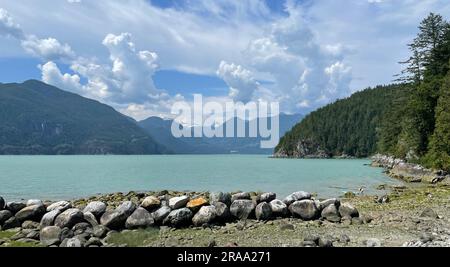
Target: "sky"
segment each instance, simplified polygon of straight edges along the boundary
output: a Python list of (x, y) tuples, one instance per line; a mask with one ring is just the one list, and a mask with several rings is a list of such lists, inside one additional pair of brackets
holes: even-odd
[(0, 82), (20, 82), (30, 79), (38, 79), (63, 89), (103, 102), (136, 119), (143, 119), (150, 116), (170, 117), (171, 106), (178, 101), (192, 101), (194, 94), (202, 94), (206, 100), (243, 102), (256, 101), (280, 102), (280, 111), (288, 113), (305, 113), (370, 86), (392, 83), (393, 77), (403, 68), (397, 63), (409, 57), (407, 44), (415, 37), (419, 22), (431, 12), (450, 15), (450, 1), (444, 0), (232, 0), (49, 0), (0, 0)]

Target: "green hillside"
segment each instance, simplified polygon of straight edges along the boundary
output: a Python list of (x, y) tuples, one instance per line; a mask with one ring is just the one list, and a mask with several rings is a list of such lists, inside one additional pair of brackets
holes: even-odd
[(164, 152), (164, 148), (156, 143), (147, 133), (137, 126), (135, 121), (117, 112), (112, 108), (93, 100), (87, 99), (35, 80), (31, 80), (20, 84), (0, 84), (0, 154), (151, 154)]

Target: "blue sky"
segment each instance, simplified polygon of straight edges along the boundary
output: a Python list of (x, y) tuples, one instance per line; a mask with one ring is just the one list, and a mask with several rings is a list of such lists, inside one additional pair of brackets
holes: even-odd
[(279, 102), (283, 112), (305, 113), (366, 87), (389, 83), (402, 68), (396, 63), (408, 57), (407, 43), (416, 35), (418, 22), (430, 12), (450, 14), (450, 2), (442, 0), (302, 0), (242, 0), (238, 1), (220, 0), (110, 0), (106, 1), (68, 0), (26, 0), (18, 1), (0, 0), (0, 82), (19, 82), (29, 79), (38, 79), (62, 88), (103, 102), (130, 116), (140, 119), (152, 115), (167, 116), (174, 102), (182, 100), (190, 101), (193, 93), (200, 93), (211, 100), (236, 101), (266, 100)]

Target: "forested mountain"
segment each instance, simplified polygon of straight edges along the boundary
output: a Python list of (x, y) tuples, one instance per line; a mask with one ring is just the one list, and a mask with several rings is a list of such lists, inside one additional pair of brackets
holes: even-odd
[(117, 112), (112, 108), (93, 100), (87, 99), (35, 80), (31, 80), (20, 84), (13, 83), (0, 85), (0, 154), (152, 154), (166, 152), (165, 148), (157, 143), (144, 131), (138, 126), (134, 120)]
[[(157, 142), (162, 144), (172, 151), (177, 154), (227, 154), (231, 153), (248, 154), (272, 154), (274, 149), (262, 149), (260, 146), (261, 138), (257, 137), (257, 138), (246, 137), (242, 138), (234, 137), (219, 137), (209, 138), (205, 137), (193, 138), (185, 138), (187, 137), (177, 138), (173, 137), (171, 131), (172, 120), (166, 120), (156, 117), (151, 117), (138, 123), (139, 125), (149, 133)], [(290, 129), (304, 117), (300, 114), (287, 115), (289, 114), (280, 114), (279, 118), (280, 136), (284, 135)], [(217, 129), (221, 132), (225, 132), (226, 128), (223, 124)], [(249, 129), (249, 122), (245, 120), (245, 128)], [(236, 126), (239, 119), (235, 118), (234, 122)]]
[(409, 90), (409, 86), (403, 85), (390, 85), (371, 88), (358, 92), (347, 98), (339, 100), (334, 103), (319, 109), (309, 115), (282, 138), (276, 149), (276, 156), (297, 157), (326, 157), (348, 155), (348, 156), (365, 157), (374, 153), (377, 147), (377, 129), (383, 119), (383, 115), (392, 104), (399, 101), (403, 95), (407, 95)]
[(421, 163), (425, 166), (450, 170), (450, 24), (441, 16), (432, 13), (420, 23), (418, 35), (409, 46), (412, 56), (407, 60), (401, 63), (407, 66), (399, 76), (397, 85), (383, 86), (359, 92), (346, 99), (340, 100), (312, 113), (285, 135), (276, 149), (276, 155), (280, 156), (301, 157), (325, 157), (346, 154), (351, 156), (362, 157), (378, 152), (406, 159), (411, 162)]

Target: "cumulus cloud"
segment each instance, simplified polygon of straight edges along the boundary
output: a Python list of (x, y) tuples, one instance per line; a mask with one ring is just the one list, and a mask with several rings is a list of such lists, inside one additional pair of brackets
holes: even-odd
[(60, 70), (54, 62), (50, 61), (45, 64), (40, 66), (39, 66), (41, 70), (42, 74), (42, 80), (47, 83), (63, 89), (68, 90), (74, 92), (82, 92), (82, 87), (80, 83), (80, 78), (78, 75), (62, 74)]
[(4, 9), (0, 8), (0, 36), (10, 36), (17, 39), (21, 39), (25, 36), (19, 24), (15, 23), (15, 22), (8, 12)]
[(246, 103), (252, 99), (254, 92), (258, 89), (259, 85), (257, 81), (253, 77), (250, 71), (246, 69), (239, 65), (234, 64), (230, 64), (225, 61), (222, 61), (216, 74), (223, 79), (227, 83), (230, 88), (229, 96), (234, 100)]
[[(312, 109), (346, 95), (350, 92), (349, 86), (352, 79), (351, 69), (343, 61), (344, 50), (340, 44), (328, 45), (321, 45), (317, 41), (314, 33), (308, 25), (299, 6), (291, 3), (286, 10), (290, 16), (280, 20), (271, 27), (266, 36), (253, 40), (245, 51), (247, 62), (255, 71), (266, 73), (272, 77), (273, 84), (267, 92), (271, 91), (270, 95), (264, 96), (274, 101), (280, 101), (285, 111), (293, 112), (303, 109)], [(236, 89), (245, 88), (245, 85), (235, 85)]]
[(29, 54), (42, 59), (46, 61), (53, 61), (55, 60), (68, 61), (75, 58), (75, 54), (71, 48), (68, 44), (62, 44), (54, 38), (48, 38), (40, 39), (33, 35), (30, 35), (21, 42), (22, 46)]

